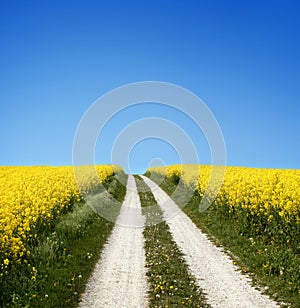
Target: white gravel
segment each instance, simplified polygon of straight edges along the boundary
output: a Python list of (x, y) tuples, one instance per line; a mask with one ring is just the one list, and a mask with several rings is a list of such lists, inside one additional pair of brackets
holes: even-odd
[(141, 212), (140, 200), (138, 195), (134, 177), (129, 175), (127, 185), (127, 192), (120, 213), (119, 217), (110, 237), (102, 252), (102, 254), (89, 281), (85, 292), (82, 297), (79, 307), (127, 307), (148, 307), (147, 294), (148, 290), (146, 274), (146, 270), (144, 266), (145, 260), (143, 229), (122, 226), (124, 223), (133, 222), (133, 225), (140, 225), (143, 219)]
[(172, 200), (156, 183), (145, 177), (142, 178), (151, 189), (154, 196), (163, 211), (173, 237), (179, 247), (182, 251), (191, 272), (195, 277), (198, 285), (207, 295), (207, 302), (213, 307), (256, 307), (280, 307), (277, 304), (251, 286), (251, 279), (247, 276), (242, 274), (229, 257), (223, 252), (221, 248), (216, 247), (207, 237), (207, 236), (198, 229), (188, 216), (184, 214)]

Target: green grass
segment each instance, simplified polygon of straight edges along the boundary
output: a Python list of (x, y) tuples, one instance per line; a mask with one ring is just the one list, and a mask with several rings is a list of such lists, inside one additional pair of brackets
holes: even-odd
[[(111, 232), (114, 224), (97, 215), (85, 202), (73, 204), (71, 210), (57, 218), (54, 225), (50, 229), (40, 233), (38, 237), (30, 248), (31, 252), (30, 258), (28, 264), (12, 267), (1, 288), (0, 299), (0, 307), (76, 307), (78, 303), (80, 295), (84, 290), (87, 281), (101, 253), (102, 248)], [(106, 188), (110, 187), (108, 192), (121, 202), (125, 198), (126, 189), (115, 177), (111, 177), (105, 184)], [(107, 195), (100, 193), (102, 197), (96, 199), (98, 203), (108, 203)], [(126, 175), (117, 175), (119, 176), (126, 177)]]
[[(208, 234), (211, 239), (218, 245), (222, 245), (240, 268), (242, 272), (250, 274), (254, 283), (263, 286), (264, 291), (277, 301), (286, 303), (292, 307), (300, 307), (300, 256), (298, 247), (282, 247), (277, 243), (271, 239), (268, 233), (257, 232), (254, 226), (250, 228), (244, 220), (235, 216), (228, 214), (227, 207), (217, 207), (213, 205), (203, 213), (199, 212), (198, 208), (201, 200), (199, 194), (194, 194), (190, 201), (183, 210), (201, 230)], [(161, 188), (171, 195), (177, 185), (169, 179), (165, 179), (161, 184)]]
[[(148, 269), (147, 274), (150, 289), (149, 291), (150, 307), (207, 307), (204, 296), (200, 289), (196, 286), (194, 277), (189, 273), (182, 254), (177, 245), (173, 240), (166, 221), (161, 223), (147, 226), (144, 230), (146, 258), (146, 265)], [(136, 176), (136, 181), (142, 206), (142, 210), (148, 207), (154, 206), (156, 202), (152, 193), (144, 182), (140, 177)], [(151, 215), (162, 216), (162, 211), (158, 209), (153, 213), (152, 211)], [(148, 212), (144, 211), (147, 220), (151, 222), (154, 221), (152, 217), (147, 216)]]

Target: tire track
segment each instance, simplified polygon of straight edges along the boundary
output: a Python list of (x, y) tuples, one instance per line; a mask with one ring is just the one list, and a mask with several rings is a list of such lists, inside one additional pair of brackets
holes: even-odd
[(183, 213), (169, 196), (155, 183), (146, 177), (142, 176), (143, 179), (150, 188), (157, 202), (161, 207), (164, 213), (164, 216), (172, 234), (173, 238), (182, 251), (191, 272), (196, 278), (198, 286), (207, 294), (207, 302), (213, 307), (243, 307), (247, 308), (252, 307), (278, 307), (280, 306), (251, 286), (251, 279), (245, 275), (241, 274), (237, 266), (233, 265), (231, 259), (219, 248), (215, 246), (208, 239), (205, 234), (200, 231), (190, 219), (187, 215)]
[(120, 214), (110, 237), (102, 252), (101, 256), (89, 281), (85, 292), (82, 297), (79, 307), (85, 308), (90, 307), (148, 307), (147, 292), (148, 288), (147, 283), (145, 264), (145, 256), (144, 245), (143, 228), (136, 228), (121, 226), (125, 223), (131, 222), (135, 225), (142, 225), (143, 221), (141, 210), (140, 200), (137, 191), (135, 181), (133, 176), (129, 175), (128, 178), (126, 196), (121, 208)]

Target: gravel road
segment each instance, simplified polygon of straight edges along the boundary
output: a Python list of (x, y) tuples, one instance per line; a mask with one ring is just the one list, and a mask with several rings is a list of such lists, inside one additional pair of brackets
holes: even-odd
[[(134, 177), (129, 175), (127, 185), (127, 192), (117, 222), (89, 281), (85, 292), (82, 296), (79, 307), (109, 307), (140, 308), (148, 306), (147, 292), (148, 288), (146, 275), (143, 230), (144, 219), (141, 213), (141, 207)], [(233, 264), (231, 259), (219, 248), (214, 245), (194, 224), (187, 215), (183, 213), (167, 194), (154, 182), (143, 176), (144, 180), (151, 190), (163, 211), (173, 237), (182, 252), (191, 272), (196, 278), (197, 285), (207, 294), (207, 303), (214, 307), (234, 308), (243, 307), (248, 308), (253, 307), (280, 307), (277, 304), (251, 286), (251, 280), (248, 276), (241, 274), (240, 270)]]
[(241, 274), (238, 268), (233, 264), (231, 259), (219, 248), (213, 245), (206, 235), (199, 230), (186, 214), (183, 213), (166, 193), (155, 183), (146, 177), (142, 177), (151, 190), (155, 198), (162, 209), (166, 220), (170, 228), (173, 238), (183, 253), (186, 261), (192, 274), (196, 277), (197, 284), (207, 295), (208, 303), (213, 307), (226, 307), (230, 308), (243, 307), (248, 308), (253, 307), (279, 307), (277, 304), (251, 286), (251, 279), (245, 275)]
[(97, 308), (101, 307), (135, 307), (139, 308), (148, 306), (147, 293), (148, 288), (147, 283), (145, 264), (145, 256), (144, 247), (143, 228), (132, 228), (121, 225), (130, 221), (135, 225), (140, 225), (143, 220), (140, 209), (141, 207), (134, 178), (129, 174), (128, 178), (126, 195), (120, 213), (119, 217), (110, 237), (102, 252), (101, 256), (89, 281), (85, 292), (82, 297), (79, 307)]

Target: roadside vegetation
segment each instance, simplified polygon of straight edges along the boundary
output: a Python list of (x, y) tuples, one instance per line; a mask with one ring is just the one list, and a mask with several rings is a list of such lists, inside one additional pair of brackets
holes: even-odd
[[(222, 245), (233, 260), (233, 263), (238, 265), (243, 273), (248, 273), (255, 284), (262, 286), (262, 291), (268, 294), (277, 301), (282, 303), (283, 306), (300, 307), (300, 248), (299, 244), (300, 232), (300, 226), (299, 219), (295, 221), (293, 215), (288, 216), (287, 210), (280, 213), (280, 210), (271, 209), (266, 218), (261, 212), (257, 212), (261, 206), (256, 208), (252, 207), (247, 208), (245, 207), (233, 206), (228, 202), (226, 203), (224, 196), (219, 195), (225, 192), (222, 188), (215, 202), (205, 212), (199, 212), (199, 206), (203, 193), (195, 189), (188, 203), (183, 210), (201, 230), (208, 234), (212, 241), (217, 245)], [(151, 178), (160, 183), (161, 188), (174, 198), (174, 201), (180, 203), (180, 196), (173, 193), (178, 185), (182, 185), (179, 180), (181, 174), (172, 174), (169, 169), (169, 176), (165, 176), (165, 173), (151, 172)], [(252, 190), (253, 195), (249, 197), (252, 201), (252, 206), (257, 199)], [(247, 202), (248, 197), (245, 190), (243, 196)], [(278, 178), (278, 182), (283, 181), (284, 184), (284, 179)], [(276, 194), (272, 201), (276, 202)], [(186, 189), (192, 189), (187, 184)], [(282, 219), (285, 214), (286, 220)], [(150, 176), (150, 171), (146, 175)], [(230, 189), (234, 190), (235, 186)]]
[[(22, 262), (11, 262), (3, 266), (3, 274), (1, 278), (0, 307), (76, 307), (80, 298), (80, 294), (84, 291), (86, 283), (100, 256), (102, 248), (111, 232), (114, 224), (97, 215), (91, 207), (81, 200), (68, 205), (67, 209), (57, 217), (53, 218), (50, 224), (39, 229), (36, 238), (26, 242), (27, 251), (31, 251)], [(124, 177), (122, 183), (126, 182), (126, 175), (121, 172), (116, 175), (111, 175), (106, 178), (103, 184), (114, 198), (109, 198), (101, 191), (94, 192), (98, 203), (107, 205), (111, 200), (116, 199), (121, 202), (125, 198), (126, 188), (116, 177)]]

